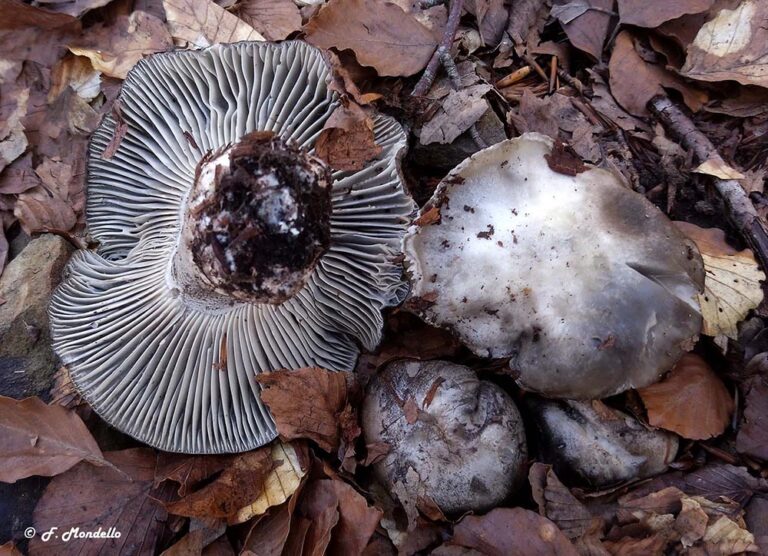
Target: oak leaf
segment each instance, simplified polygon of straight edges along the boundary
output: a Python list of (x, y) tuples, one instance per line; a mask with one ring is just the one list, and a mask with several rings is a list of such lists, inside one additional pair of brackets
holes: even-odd
[(415, 17), (394, 4), (380, 0), (330, 0), (304, 27), (307, 42), (324, 49), (352, 50), (361, 65), (374, 67), (381, 76), (410, 76), (425, 68), (438, 43), (436, 35), (419, 22)]
[(91, 434), (77, 414), (57, 405), (47, 405), (38, 398), (29, 398), (20, 401), (0, 395), (0, 451), (3, 455), (0, 471), (0, 481), (12, 483), (18, 480), (35, 475), (50, 476), (61, 474), (84, 460), (97, 465), (104, 465), (108, 464)]
[(346, 379), (343, 373), (337, 373), (314, 367), (295, 370), (284, 370), (261, 374), (255, 378), (262, 387), (261, 398), (268, 407), (274, 419), (281, 438), (287, 440), (306, 438), (315, 441), (323, 450), (334, 454), (340, 442), (340, 430), (338, 416), (346, 404)]
[(649, 423), (653, 426), (672, 431), (687, 439), (701, 440), (720, 435), (727, 427), (734, 409), (734, 403), (725, 386), (704, 360), (698, 355), (689, 353), (684, 355), (664, 380), (638, 391), (647, 410)]

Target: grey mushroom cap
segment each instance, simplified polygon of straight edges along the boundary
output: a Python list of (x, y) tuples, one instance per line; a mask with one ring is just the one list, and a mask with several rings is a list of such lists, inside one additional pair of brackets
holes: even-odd
[(614, 174), (594, 167), (573, 176), (552, 171), (547, 162), (553, 146), (551, 138), (532, 133), (485, 148), (455, 168), (441, 183), (420, 214), (432, 213), (424, 225), (413, 224), (404, 240), (406, 267), (413, 284), (408, 306), (431, 324), (451, 329), (471, 350), (482, 357), (509, 358), (509, 367), (523, 387), (547, 396), (580, 399), (600, 398), (655, 382), (696, 340), (702, 323), (696, 296), (703, 286), (703, 265), (697, 249), (671, 223), (664, 214), (642, 196), (625, 187)]
[[(77, 252), (50, 304), (53, 345), (81, 394), (108, 423), (143, 442), (166, 451), (193, 453), (241, 452), (259, 447), (277, 436), (273, 419), (260, 399), (256, 374), (278, 369), (317, 366), (339, 371), (352, 370), (361, 346), (372, 350), (380, 340), (383, 308), (400, 303), (407, 291), (397, 257), (414, 204), (403, 188), (398, 162), (407, 142), (399, 123), (382, 115), (374, 117), (375, 141), (384, 148), (380, 156), (357, 173), (335, 172), (331, 195), (330, 244), (297, 294), (280, 304), (248, 303), (199, 286), (180, 253), (184, 211), (200, 160), (253, 131), (271, 131), (309, 151), (339, 100), (327, 87), (331, 72), (320, 51), (302, 42), (246, 43), (214, 46), (201, 51), (174, 52), (149, 57), (128, 74), (119, 101), (121, 122), (109, 115), (92, 138), (88, 168), (87, 226), (99, 250)], [(112, 157), (102, 155), (117, 133), (124, 133)]]
[[(363, 404), (362, 415), (363, 432), (367, 443), (383, 442), (389, 445), (389, 452), (373, 466), (376, 477), (404, 506), (414, 506), (420, 497), (431, 499), (446, 513), (479, 511), (496, 506), (509, 496), (520, 483), (524, 475), (527, 452), (524, 428), (520, 414), (512, 399), (499, 386), (487, 381), (481, 381), (471, 368), (444, 361), (425, 361), (400, 360), (390, 363), (370, 384)], [(406, 404), (414, 404), (417, 411), (415, 420), (407, 414)]]

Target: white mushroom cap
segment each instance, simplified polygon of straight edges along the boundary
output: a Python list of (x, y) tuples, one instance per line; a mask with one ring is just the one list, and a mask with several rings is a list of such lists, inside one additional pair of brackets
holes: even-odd
[[(490, 382), (479, 380), (473, 369), (444, 361), (419, 361), (401, 360), (390, 363), (372, 382), (365, 397), (362, 412), (362, 422), (366, 443), (385, 442), (391, 449), (374, 467), (375, 475), (404, 506), (415, 505), (419, 497), (429, 497), (445, 512), (456, 513), (487, 509), (498, 505), (519, 485), (524, 474), (527, 451), (524, 428), (520, 414), (512, 399), (498, 386)], [(409, 415), (408, 404), (418, 413)]]
[(454, 169), (438, 186), (434, 196), (421, 211), (423, 226), (412, 225), (404, 241), (407, 268), (413, 283), (409, 306), (431, 324), (451, 329), (478, 356), (510, 359), (509, 365), (523, 387), (549, 396), (582, 399), (599, 398), (654, 382), (694, 343), (702, 323), (696, 298), (703, 282), (702, 262), (696, 249), (657, 208), (640, 195), (624, 187), (612, 173), (592, 168), (572, 176), (552, 171), (545, 158), (552, 152), (552, 140), (540, 134), (527, 134), (480, 151)]
[(167, 451), (195, 453), (240, 452), (265, 444), (277, 435), (273, 420), (260, 399), (255, 374), (277, 369), (317, 366), (335, 370), (352, 370), (361, 345), (370, 350), (381, 340), (382, 308), (401, 302), (407, 289), (396, 261), (402, 237), (414, 207), (400, 180), (399, 159), (407, 140), (399, 124), (387, 116), (375, 117), (375, 141), (384, 148), (379, 158), (357, 173), (335, 173), (331, 201), (331, 241), (303, 288), (282, 304), (256, 304), (236, 300), (222, 294), (181, 287), (185, 279), (174, 265), (185, 206), (200, 160), (255, 130), (271, 131), (310, 150), (338, 101), (327, 87), (330, 71), (319, 50), (301, 42), (220, 44), (201, 51), (158, 54), (138, 64), (125, 81), (119, 102), (125, 132), (112, 158), (101, 157), (119, 125), (113, 116), (107, 117), (92, 139), (89, 164), (87, 222), (92, 236), (101, 243), (98, 252), (81, 251), (72, 258), (67, 277), (53, 297), (50, 310), (54, 348), (85, 398), (108, 423), (146, 443)]

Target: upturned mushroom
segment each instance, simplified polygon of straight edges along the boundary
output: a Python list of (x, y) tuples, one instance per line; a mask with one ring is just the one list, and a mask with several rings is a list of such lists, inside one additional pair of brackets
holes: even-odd
[(400, 360), (388, 364), (369, 386), (363, 405), (362, 416), (363, 432), (367, 443), (387, 443), (390, 451), (373, 466), (376, 477), (402, 504), (414, 507), (420, 500), (432, 500), (443, 512), (454, 514), (469, 511), (479, 511), (496, 506), (511, 494), (524, 476), (527, 451), (524, 428), (520, 414), (512, 399), (497, 385), (479, 379), (472, 369), (445, 361), (428, 361)]
[(696, 297), (703, 284), (703, 266), (697, 250), (653, 204), (629, 189), (613, 174), (603, 169), (570, 167), (562, 172), (551, 169), (563, 166), (548, 137), (533, 133), (493, 145), (460, 164), (441, 182), (404, 239), (405, 262), (413, 284), (408, 306), (431, 324), (450, 329), (478, 356), (509, 359), (509, 367), (522, 387), (552, 397), (587, 399), (603, 397), (655, 382), (696, 341), (702, 322)]
[(383, 148), (379, 157), (357, 173), (332, 172), (312, 151), (316, 139), (339, 100), (328, 88), (330, 70), (319, 50), (300, 42), (219, 44), (201, 51), (168, 53), (149, 57), (128, 74), (119, 101), (121, 115), (107, 117), (92, 138), (88, 168), (87, 226), (99, 249), (76, 253), (51, 303), (53, 345), (84, 397), (108, 423), (144, 442), (167, 451), (195, 453), (240, 452), (270, 442), (277, 435), (271, 415), (260, 400), (256, 374), (276, 369), (318, 366), (340, 371), (353, 369), (360, 346), (371, 350), (380, 341), (383, 308), (401, 302), (407, 290), (397, 258), (401, 240), (414, 207), (401, 182), (398, 160), (407, 143), (403, 130), (391, 117), (374, 116), (375, 141)]

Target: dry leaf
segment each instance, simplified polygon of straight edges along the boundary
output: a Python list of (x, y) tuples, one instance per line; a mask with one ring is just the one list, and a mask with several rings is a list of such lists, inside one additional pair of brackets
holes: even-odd
[(165, 10), (171, 36), (176, 40), (177, 44), (182, 45), (186, 44), (198, 47), (205, 47), (217, 43), (229, 43), (243, 41), (259, 41), (266, 40), (254, 28), (234, 15), (228, 12), (210, 0), (163, 0), (163, 6)]
[(758, 376), (753, 379), (746, 394), (745, 407), (741, 424), (737, 435), (736, 447), (739, 452), (768, 462), (768, 379)]
[(39, 0), (35, 3), (41, 7), (52, 12), (60, 13), (79, 18), (87, 12), (94, 9), (105, 6), (113, 0)]
[(361, 107), (356, 104), (350, 102), (346, 105), (340, 105), (330, 116), (316, 141), (314, 146), (316, 154), (335, 170), (350, 171), (358, 171), (365, 167), (366, 163), (377, 157), (382, 152), (382, 148), (375, 143), (373, 129), (374, 125), (372, 120)]
[(248, 533), (241, 552), (241, 556), (281, 556), (291, 528), (291, 520), (296, 504), (299, 499), (298, 491), (286, 502), (272, 509), (264, 518), (257, 520)]
[(659, 65), (648, 63), (639, 55), (634, 46), (633, 35), (627, 31), (622, 31), (616, 38), (609, 64), (610, 80), (610, 89), (617, 102), (630, 113), (636, 116), (644, 116), (648, 114), (646, 104), (653, 97), (664, 92), (664, 87), (672, 88), (681, 93), (687, 106), (694, 111), (698, 110), (707, 99), (706, 94), (689, 86), (679, 77)]
[(15, 91), (14, 97), (2, 95), (0, 107), (0, 173), (7, 166), (23, 154), (27, 147), (28, 143), (22, 122), (22, 118), (26, 115), (28, 107), (29, 89), (25, 88)]
[(167, 504), (166, 508), (168, 512), (177, 515), (202, 518), (230, 518), (235, 516), (241, 508), (259, 496), (266, 476), (272, 466), (271, 451), (269, 447), (264, 447), (257, 450), (238, 455), (232, 461), (213, 482), (177, 501)]
[(26, 4), (18, 0), (0, 0), (0, 30), (14, 30), (31, 27), (40, 30), (67, 29), (79, 29), (80, 23), (75, 17), (62, 13), (57, 13)]
[(256, 497), (245, 506), (239, 509), (236, 515), (231, 519), (230, 523), (243, 523), (253, 517), (263, 515), (269, 508), (282, 504), (292, 496), (300, 486), (302, 478), (307, 474), (302, 467), (299, 454), (293, 444), (287, 443), (275, 442), (270, 449), (273, 467), (266, 476)]
[(755, 543), (755, 538), (751, 533), (726, 516), (722, 516), (707, 527), (703, 540), (707, 545), (711, 545), (715, 549), (714, 553), (723, 556), (748, 552), (760, 552), (759, 548)]
[(69, 231), (76, 225), (77, 218), (70, 205), (57, 197), (52, 197), (44, 200), (25, 194), (19, 198), (13, 213), (19, 220), (24, 231), (29, 235), (50, 230)]
[(757, 307), (763, 299), (763, 293), (760, 282), (765, 279), (765, 275), (758, 266), (752, 253), (749, 249), (737, 251), (726, 244), (724, 231), (715, 228), (703, 229), (688, 223), (676, 222), (677, 227), (688, 237), (696, 243), (704, 262), (705, 276), (704, 292), (698, 296), (703, 318), (703, 334), (710, 336), (724, 334), (736, 340), (738, 333), (737, 324), (746, 317), (749, 311)]
[(442, 100), (437, 111), (433, 117), (423, 125), (419, 137), (420, 143), (425, 145), (434, 143), (443, 144), (451, 143), (479, 120), (490, 107), (484, 96), (492, 87), (487, 84), (477, 84), (458, 90), (451, 90), (446, 98)]
[(273, 41), (285, 39), (292, 33), (299, 30), (302, 24), (302, 18), (298, 6), (291, 0), (244, 0), (237, 6), (237, 14), (244, 21), (249, 24), (268, 40)]
[(35, 475), (52, 476), (62, 473), (84, 460), (97, 465), (107, 464), (96, 442), (82, 421), (76, 414), (57, 405), (47, 405), (38, 398), (29, 398), (20, 401), (0, 395), (0, 451), (3, 455), (0, 471), (0, 481), (12, 483), (20, 479)]
[(509, 18), (509, 14), (506, 0), (472, 0), (469, 2), (465, 3), (465, 7), (476, 17), (478, 30), (482, 40), (482, 44), (492, 48), (497, 46), (501, 40)]
[(9, 541), (4, 544), (0, 546), (0, 556), (24, 556), (16, 547), (12, 541)]
[(737, 170), (728, 165), (721, 159), (714, 158), (701, 163), (694, 171), (695, 172), (716, 177), (723, 180), (737, 180), (744, 179), (745, 175)]
[(199, 520), (194, 518), (190, 520), (189, 532), (169, 548), (161, 553), (160, 556), (185, 556), (202, 555), (205, 548), (226, 532), (226, 522), (211, 519)]
[(531, 511), (516, 506), (516, 508), (495, 508), (482, 517), (472, 516), (464, 517), (454, 528), (453, 536), (449, 544), (476, 550), (487, 556), (576, 556), (578, 553), (565, 535), (549, 520)]
[(157, 467), (154, 480), (156, 486), (168, 479), (179, 484), (178, 491), (179, 496), (184, 497), (198, 484), (231, 465), (234, 455), (223, 454), (219, 455), (189, 455), (161, 452), (158, 457)]
[[(57, 536), (43, 542), (38, 534), (30, 542), (30, 553), (45, 555), (79, 554), (85, 556), (97, 556), (101, 554), (152, 554), (168, 516), (159, 500), (165, 497), (165, 491), (153, 489), (155, 451), (145, 447), (104, 453), (105, 459), (116, 467), (95, 467), (86, 463), (81, 463), (69, 471), (54, 478), (47, 487), (34, 512), (34, 527), (41, 533), (56, 528)], [(77, 526), (82, 531), (101, 531), (104, 535), (111, 529), (121, 533), (119, 538), (73, 538), (65, 542), (62, 534)]]
[(768, 51), (765, 46), (768, 42), (768, 3), (760, 0), (744, 0), (732, 9), (723, 8), (711, 19), (701, 27), (692, 44), (688, 46), (686, 62), (680, 71), (682, 75), (704, 81), (718, 81), (733, 80), (745, 85), (756, 85), (768, 88)]
[(680, 17), (687, 14), (695, 14), (707, 11), (714, 4), (714, 0), (676, 0), (672, 2), (650, 2), (646, 0), (618, 0), (618, 6), (621, 24), (632, 25), (653, 29), (666, 22)]
[(53, 68), (51, 77), (52, 81), (47, 98), (49, 104), (53, 102), (68, 88), (72, 88), (79, 97), (88, 102), (90, 102), (101, 93), (101, 79), (100, 72), (95, 70), (87, 58), (70, 54), (59, 60)]
[(422, 70), (427, 64), (437, 45), (437, 37), (413, 16), (394, 4), (378, 0), (330, 0), (304, 27), (307, 42), (322, 48), (351, 49), (361, 65), (374, 67), (381, 76), (410, 76)]
[(730, 417), (734, 410), (734, 403), (723, 383), (700, 356), (688, 353), (684, 355), (664, 380), (638, 391), (648, 412), (648, 420), (651, 425), (672, 431), (687, 439), (702, 440), (720, 435), (730, 423)]
[(589, 54), (597, 60), (601, 60), (603, 46), (611, 26), (611, 20), (615, 14), (613, 0), (557, 0), (552, 7), (552, 15), (560, 20), (562, 26), (572, 45)]
[(129, 16), (122, 16), (111, 26), (97, 26), (90, 28), (82, 38), (70, 44), (69, 49), (73, 54), (89, 58), (94, 69), (108, 76), (120, 79), (125, 79), (129, 70), (139, 61), (147, 55), (168, 50), (174, 46), (171, 37), (164, 23), (156, 17), (145, 12), (137, 10)]
[(304, 369), (275, 371), (258, 375), (256, 379), (262, 388), (261, 397), (271, 412), (281, 438), (288, 440), (300, 438), (307, 438), (314, 441), (324, 450), (330, 453), (335, 453), (340, 440), (338, 416), (346, 404), (346, 380), (343, 373), (337, 373), (314, 367)]
[(533, 497), (538, 506), (540, 514), (554, 522), (568, 539), (575, 539), (582, 536), (592, 528), (595, 521), (601, 521), (593, 517), (589, 510), (561, 483), (550, 465), (534, 462), (529, 471), (529, 481), (531, 485)]

